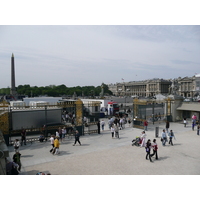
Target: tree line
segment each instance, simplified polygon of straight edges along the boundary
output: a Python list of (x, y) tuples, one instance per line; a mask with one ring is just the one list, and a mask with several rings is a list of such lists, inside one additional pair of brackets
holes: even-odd
[[(72, 87), (68, 87), (63, 84), (57, 86), (53, 85), (42, 87), (44, 86), (40, 87), (27, 85), (20, 85), (17, 87), (16, 88), (17, 93), (20, 95), (28, 95), (28, 97), (32, 97), (45, 96), (43, 95), (56, 97), (61, 96), (71, 96), (75, 94), (78, 96), (99, 96), (101, 92), (101, 86), (96, 86), (98, 87), (92, 86), (85, 86), (81, 87), (81, 86)], [(10, 93), (10, 89), (9, 87), (7, 88), (1, 88), (0, 91), (0, 95), (9, 95)], [(106, 95), (112, 95), (112, 92), (109, 90), (108, 85), (104, 84), (103, 83), (104, 93)]]

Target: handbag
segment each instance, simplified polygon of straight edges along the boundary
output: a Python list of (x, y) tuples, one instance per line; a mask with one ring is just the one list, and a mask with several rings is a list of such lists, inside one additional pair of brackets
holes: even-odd
[(163, 138), (161, 138), (161, 143), (163, 140)]

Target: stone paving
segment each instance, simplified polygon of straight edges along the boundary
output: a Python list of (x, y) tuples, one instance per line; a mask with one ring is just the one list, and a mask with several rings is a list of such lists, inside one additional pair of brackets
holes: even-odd
[[(112, 139), (110, 131), (108, 129), (108, 125), (106, 125), (105, 130), (99, 134), (94, 134), (81, 136), (80, 139), (82, 145), (73, 146), (74, 138), (70, 140), (66, 139), (60, 144), (60, 154), (56, 155), (52, 155), (49, 151), (51, 148), (50, 142), (41, 143), (35, 142), (31, 145), (24, 146), (20, 147), (22, 167), (20, 175), (34, 175), (38, 172), (50, 173), (53, 175), (200, 175), (200, 144), (200, 136), (197, 136), (197, 131), (192, 131), (191, 124), (190, 124), (185, 128), (182, 123), (174, 123), (170, 122), (170, 127), (175, 133), (176, 140), (174, 140), (174, 146), (167, 144), (166, 146), (162, 146), (160, 138), (156, 138), (158, 145), (158, 154), (159, 160), (155, 160), (154, 157), (152, 163), (145, 159), (146, 153), (144, 148), (133, 146), (131, 141), (137, 136), (140, 136), (142, 130), (140, 129), (130, 127), (126, 124), (126, 128), (120, 131), (120, 139)], [(164, 123), (149, 124), (147, 135), (147, 139), (151, 139), (151, 142), (155, 137), (155, 127), (159, 126), (159, 137), (164, 127)], [(14, 152), (13, 147), (9, 146), (9, 150), (11, 159)]]

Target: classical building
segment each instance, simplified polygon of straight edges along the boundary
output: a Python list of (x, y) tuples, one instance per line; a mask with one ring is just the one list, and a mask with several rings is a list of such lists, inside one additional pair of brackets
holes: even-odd
[(192, 77), (186, 77), (182, 78), (180, 77), (173, 80), (158, 79), (154, 79), (141, 81), (121, 82), (122, 83), (110, 84), (108, 86), (110, 91), (112, 91), (114, 95), (119, 96), (132, 96), (149, 97), (154, 96), (157, 94), (167, 95), (170, 94), (170, 89), (174, 82), (176, 87), (178, 87), (177, 91), (177, 95), (179, 95), (185, 98), (192, 98), (198, 96), (200, 96), (200, 74), (198, 74)]
[(177, 79), (179, 87), (179, 90), (178, 91), (180, 96), (182, 96), (186, 98), (190, 97), (194, 97), (194, 96), (196, 92), (195, 80), (195, 76), (191, 77), (186, 77), (182, 78), (180, 77)]
[(169, 87), (171, 86), (171, 82), (170, 80), (158, 79), (150, 79), (152, 80), (139, 81), (135, 81), (127, 82), (112, 84), (108, 85), (110, 91), (111, 90), (115, 96), (134, 96), (149, 97), (157, 95), (155, 94), (160, 94), (167, 95), (169, 92)]

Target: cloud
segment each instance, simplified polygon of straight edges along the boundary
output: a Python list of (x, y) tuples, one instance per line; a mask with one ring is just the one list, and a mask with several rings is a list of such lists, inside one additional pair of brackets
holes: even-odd
[(190, 61), (180, 60), (172, 60), (170, 61), (174, 64), (183, 65), (187, 65), (191, 64), (200, 65), (200, 63)]
[(0, 87), (7, 87), (10, 83), (10, 59), (13, 52), (15, 56), (16, 78), (16, 85), (21, 84), (40, 85), (63, 84), (73, 86), (80, 85), (99, 85), (103, 82), (110, 82), (114, 83), (120, 81), (122, 77), (126, 80), (132, 81), (131, 79), (143, 80), (157, 77), (164, 78), (179, 77), (188, 73), (188, 76), (192, 75), (191, 68), (198, 73), (200, 60), (199, 55), (200, 51), (199, 38), (199, 26), (126, 26), (121, 26), (0, 26), (0, 68), (1, 72), (0, 79)]

